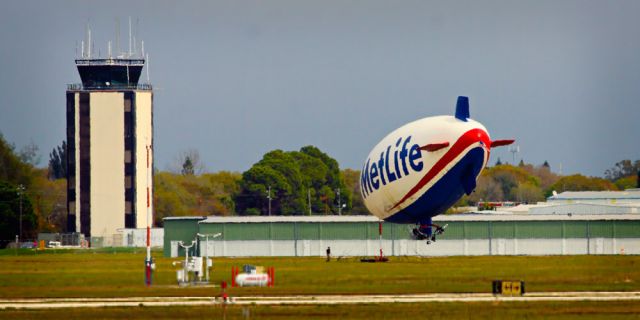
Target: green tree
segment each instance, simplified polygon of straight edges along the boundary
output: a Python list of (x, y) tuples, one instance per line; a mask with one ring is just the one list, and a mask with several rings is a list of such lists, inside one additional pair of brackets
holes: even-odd
[(575, 175), (565, 176), (561, 178), (549, 188), (546, 190), (545, 195), (550, 196), (553, 191), (559, 192), (568, 191), (594, 191), (615, 190), (619, 190), (614, 184), (607, 180), (596, 177), (587, 177), (576, 173)]
[[(347, 206), (342, 210), (342, 214), (350, 214), (352, 209), (354, 194), (346, 185), (337, 161), (316, 147), (314, 146), (306, 146), (301, 148), (300, 152), (320, 160), (326, 165), (327, 170), (324, 182), (319, 194), (325, 205), (325, 212), (337, 213), (339, 208), (338, 200)], [(340, 195), (339, 200), (336, 194), (338, 189), (340, 190)], [(319, 188), (317, 184), (315, 188)], [(331, 189), (330, 193), (327, 189)]]
[(338, 162), (314, 146), (306, 146), (301, 148), (300, 152), (320, 160), (326, 165), (328, 169), (326, 175), (326, 184), (330, 186), (335, 189), (343, 186), (340, 180), (340, 171)]
[(34, 210), (37, 216), (37, 228), (39, 232), (66, 232), (67, 210), (67, 179), (62, 179), (50, 180), (48, 169), (33, 169), (32, 184), (29, 190)]
[(192, 161), (190, 157), (187, 156), (182, 166), (182, 170), (181, 171), (182, 175), (194, 175), (194, 166)]
[(60, 146), (56, 146), (49, 155), (49, 162), (48, 166), (49, 174), (49, 178), (53, 180), (58, 179), (67, 178), (67, 146), (65, 141), (63, 140)]
[(176, 173), (180, 173), (184, 175), (200, 175), (206, 172), (205, 167), (201, 161), (200, 155), (198, 150), (192, 148), (184, 151), (179, 152), (176, 156), (172, 162), (169, 167), (169, 171)]
[(207, 216), (211, 215), (226, 216), (235, 214), (235, 204), (233, 200), (238, 192), (241, 174), (233, 172), (222, 171), (217, 173), (208, 173), (200, 175), (185, 175), (168, 172), (157, 172), (154, 176), (154, 195), (155, 225), (162, 226), (162, 218), (169, 216)]
[(626, 159), (628, 160), (623, 160), (617, 163), (611, 168), (605, 171), (605, 178), (611, 181), (614, 181), (620, 178), (629, 176), (636, 175), (639, 170), (640, 172), (640, 160), (633, 161)]
[(20, 206), (22, 206), (22, 240), (27, 239), (33, 239), (37, 232), (37, 218), (33, 209), (29, 194), (24, 191), (21, 198), (17, 186), (4, 182), (0, 182), (0, 240), (6, 241), (0, 241), (0, 245), (6, 245), (8, 241), (15, 240), (15, 235), (19, 235), (20, 223)]
[(541, 188), (532, 184), (528, 182), (523, 182), (525, 183), (520, 183), (510, 192), (514, 198), (514, 200), (524, 203), (535, 203), (539, 201), (543, 201), (545, 198), (543, 192)]
[(342, 175), (344, 178), (345, 186), (351, 193), (353, 195), (351, 207), (351, 212), (354, 214), (363, 215), (368, 214), (368, 210), (365, 206), (361, 195), (360, 176), (360, 171), (351, 169), (345, 169), (342, 171)]
[(210, 212), (214, 215), (227, 216), (235, 214), (236, 211), (234, 197), (240, 190), (240, 184), (241, 176), (238, 172), (221, 171), (216, 173), (209, 173), (203, 174), (201, 178), (207, 182), (207, 189), (203, 196), (212, 199)]
[[(254, 213), (257, 209), (263, 216), (268, 214), (269, 201), (267, 197), (270, 189), (271, 201), (271, 213), (274, 215), (287, 214), (291, 214), (290, 210), (293, 205), (289, 203), (293, 189), (288, 180), (283, 173), (268, 165), (262, 164), (256, 164), (247, 171), (243, 173), (241, 184), (241, 192), (236, 198), (236, 207), (239, 214)], [(286, 170), (290, 173), (294, 169)], [(283, 169), (280, 165), (279, 169)]]
[(32, 170), (32, 166), (21, 161), (14, 151), (14, 146), (6, 142), (0, 133), (0, 181), (5, 181), (14, 185), (22, 184), (27, 187), (31, 186)]
[(483, 201), (504, 201), (505, 197), (501, 185), (491, 176), (486, 174), (482, 174), (478, 179), (476, 188), (474, 192), (468, 196), (468, 205), (474, 205), (478, 202)]
[(540, 166), (534, 166), (530, 164), (527, 164), (522, 168), (531, 175), (539, 179), (540, 183), (539, 185), (542, 190), (545, 190), (557, 181), (560, 177), (560, 176), (552, 172), (549, 167), (547, 162), (546, 166), (544, 163)]
[(618, 187), (619, 190), (624, 190), (632, 188), (636, 188), (638, 186), (637, 182), (638, 180), (638, 176), (636, 175), (631, 175), (633, 176), (622, 177), (616, 180), (615, 180), (614, 184)]
[(478, 180), (476, 190), (467, 198), (470, 205), (474, 205), (479, 201), (518, 201), (531, 202), (544, 200), (540, 179), (528, 171), (533, 170), (533, 166), (524, 163), (516, 167), (508, 164), (500, 165), (485, 169)]
[(39, 148), (32, 140), (30, 143), (22, 147), (18, 153), (18, 156), (21, 161), (34, 167), (35, 167), (39, 164), (41, 160), (41, 156), (39, 154)]
[(259, 211), (263, 216), (268, 213), (268, 203), (267, 194), (270, 186), (271, 189), (271, 214), (293, 215), (309, 214), (310, 209), (314, 214), (321, 213), (335, 213), (339, 211), (337, 191), (340, 190), (340, 202), (347, 205), (343, 212), (348, 213), (352, 205), (352, 192), (346, 187), (337, 162), (314, 146), (307, 146), (298, 151), (287, 152), (280, 150), (276, 150), (266, 153), (260, 161), (253, 165), (250, 169), (243, 173), (240, 185), (240, 191), (236, 197), (236, 208), (239, 214), (253, 214)]

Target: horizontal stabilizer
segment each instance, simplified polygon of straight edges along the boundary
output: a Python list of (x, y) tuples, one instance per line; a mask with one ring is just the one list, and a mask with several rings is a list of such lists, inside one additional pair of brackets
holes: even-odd
[(491, 142), (491, 148), (496, 147), (504, 146), (509, 145), (515, 142), (515, 140), (511, 139), (507, 139), (503, 140), (495, 140)]
[(463, 96), (459, 96), (457, 100), (455, 118), (466, 122), (468, 118), (470, 118), (469, 104), (469, 100), (468, 97)]
[(424, 146), (423, 146), (419, 149), (424, 150), (430, 152), (436, 151), (447, 147), (450, 145), (449, 142), (444, 142), (440, 143), (436, 143), (428, 144)]

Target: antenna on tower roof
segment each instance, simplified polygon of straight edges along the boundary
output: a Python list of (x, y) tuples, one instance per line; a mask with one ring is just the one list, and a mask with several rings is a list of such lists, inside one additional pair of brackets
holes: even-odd
[(87, 49), (82, 56), (84, 58), (91, 58), (91, 51), (92, 47), (91, 38), (91, 28), (89, 25), (89, 20), (87, 20), (87, 28), (85, 36), (87, 40), (87, 45), (86, 49)]
[[(137, 56), (138, 52), (139, 54), (138, 49), (137, 41), (138, 39), (139, 19), (140, 18), (136, 18), (136, 23), (134, 31), (134, 40), (133, 38), (134, 44), (134, 52)], [(144, 58), (144, 56), (141, 57)]]
[(88, 58), (91, 58), (93, 48), (93, 44), (91, 38), (91, 30), (88, 22), (87, 25), (87, 30), (88, 44), (87, 42), (88, 48)]
[(147, 80), (147, 84), (150, 84), (150, 63), (149, 56), (147, 53), (146, 58), (146, 70)]
[(129, 59), (132, 54), (132, 29), (131, 16), (129, 16), (129, 43), (128, 57)]
[(116, 53), (116, 57), (120, 56), (121, 52), (120, 45), (120, 19), (118, 18), (116, 18), (116, 32), (115, 37)]

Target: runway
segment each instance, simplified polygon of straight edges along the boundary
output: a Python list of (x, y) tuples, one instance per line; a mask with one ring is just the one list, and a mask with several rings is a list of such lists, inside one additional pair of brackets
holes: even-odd
[[(486, 293), (441, 293), (419, 294), (381, 295), (313, 295), (232, 297), (229, 303), (239, 305), (315, 305), (354, 304), (389, 303), (417, 303), (440, 302), (487, 302), (502, 301), (507, 302), (534, 301), (619, 301), (640, 300), (640, 292), (535, 292), (520, 296), (496, 296)], [(158, 306), (196, 306), (219, 305), (224, 302), (214, 297), (127, 297), (125, 298), (45, 298), (23, 299), (0, 299), (0, 309), (40, 309), (63, 308), (84, 308)]]

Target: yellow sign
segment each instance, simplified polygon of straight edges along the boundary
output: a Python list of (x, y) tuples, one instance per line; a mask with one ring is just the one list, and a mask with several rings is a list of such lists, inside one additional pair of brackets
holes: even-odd
[(511, 281), (495, 280), (493, 284), (493, 294), (510, 295), (524, 295), (524, 281)]
[(503, 281), (502, 284), (502, 294), (505, 295), (520, 295), (521, 293), (521, 286), (519, 281)]

